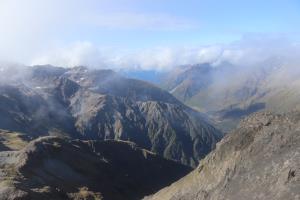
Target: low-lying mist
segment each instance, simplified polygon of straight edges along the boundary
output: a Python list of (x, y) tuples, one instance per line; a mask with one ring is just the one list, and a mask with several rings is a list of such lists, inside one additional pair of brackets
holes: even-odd
[(227, 62), (237, 66), (246, 67), (255, 67), (262, 64), (267, 61), (273, 62), (278, 61), (287, 64), (298, 62), (300, 55), (300, 45), (284, 37), (276, 37), (257, 35), (244, 36), (241, 40), (228, 44), (215, 44), (206, 46), (184, 47), (160, 47), (147, 49), (131, 50), (108, 48), (102, 48), (88, 42), (79, 42), (68, 46), (64, 48), (55, 49), (45, 53), (45, 54), (33, 59), (30, 64), (49, 64), (68, 67), (81, 65), (97, 68), (128, 69), (133, 70), (150, 70), (165, 71), (172, 70), (175, 66), (195, 64), (210, 63), (216, 67), (224, 62)]
[[(27, 79), (31, 70), (27, 70), (29, 65), (45, 65), (49, 64), (66, 68), (71, 68), (77, 66), (85, 66), (92, 69), (112, 69), (120, 72), (130, 77), (132, 72), (134, 78), (148, 80), (152, 79), (156, 84), (167, 90), (180, 99), (180, 95), (185, 95), (183, 90), (175, 91), (178, 84), (170, 87), (165, 87), (169, 81), (176, 80), (178, 75), (183, 76), (182, 81), (185, 77), (188, 69), (194, 66), (200, 67), (205, 66), (209, 66), (209, 72), (198, 72), (187, 78), (190, 82), (190, 86), (185, 86), (189, 91), (191, 86), (195, 92), (188, 99), (187, 104), (201, 108), (205, 107), (209, 111), (224, 108), (224, 105), (231, 106), (246, 107), (257, 101), (264, 103), (276, 99), (275, 108), (279, 106), (278, 102), (280, 98), (289, 97), (293, 102), (286, 107), (292, 107), (295, 103), (300, 85), (298, 78), (300, 74), (300, 45), (287, 37), (270, 36), (262, 35), (249, 35), (244, 37), (240, 40), (229, 44), (218, 44), (191, 48), (183, 47), (161, 47), (136, 51), (126, 51), (118, 49), (108, 48), (100, 48), (88, 42), (80, 42), (69, 46), (65, 48), (51, 49), (46, 53), (36, 58), (32, 58), (32, 63), (15, 64), (11, 62), (0, 63), (0, 83), (3, 84), (10, 82), (19, 83), (31, 83)], [(140, 71), (144, 73), (135, 73)], [(200, 84), (204, 83), (205, 87)]]

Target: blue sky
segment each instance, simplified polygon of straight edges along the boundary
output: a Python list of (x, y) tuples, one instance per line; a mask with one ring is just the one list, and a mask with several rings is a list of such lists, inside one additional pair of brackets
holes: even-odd
[[(139, 28), (137, 27), (132, 30), (124, 29), (119, 32), (111, 31), (105, 31), (100, 34), (117, 44), (119, 43), (130, 46), (169, 45), (198, 45), (229, 42), (240, 39), (244, 35), (256, 33), (271, 34), (284, 34), (293, 37), (298, 37), (300, 30), (300, 1), (290, 0), (281, 1), (275, 0), (253, 0), (249, 1), (243, 0), (227, 0), (222, 1), (210, 0), (199, 0), (197, 1), (156, 1), (156, 3), (150, 3), (150, 1), (134, 6), (134, 12), (139, 12), (152, 14), (163, 13), (173, 17), (175, 26), (172, 30), (172, 23), (169, 28), (159, 27)], [(181, 21), (186, 24), (181, 27), (176, 27), (176, 20)], [(104, 41), (99, 40), (100, 43)]]
[[(229, 42), (240, 39), (243, 35), (255, 33), (273, 34), (284, 34), (293, 37), (298, 37), (300, 30), (300, 0), (193, 0), (187, 1), (171, 0), (121, 1), (110, 1), (110, 3), (99, 3), (91, 4), (92, 13), (90, 17), (93, 22), (84, 30), (79, 31), (74, 37), (74, 39), (89, 40), (101, 45), (123, 45), (129, 47), (136, 47), (164, 45), (198, 45)], [(97, 26), (97, 16), (100, 22)], [(116, 15), (115, 19), (110, 15)]]
[(1, 0), (0, 5), (0, 41), (2, 45), (0, 49), (0, 59), (27, 63), (39, 56), (64, 48), (70, 48), (81, 43), (96, 47), (102, 49), (117, 49), (122, 52), (137, 51), (154, 48), (194, 48), (205, 45), (228, 44), (252, 36), (262, 35), (264, 37), (284, 37), (296, 42), (300, 41), (300, 0), (187, 0), (183, 1), (177, 0), (66, 0)]

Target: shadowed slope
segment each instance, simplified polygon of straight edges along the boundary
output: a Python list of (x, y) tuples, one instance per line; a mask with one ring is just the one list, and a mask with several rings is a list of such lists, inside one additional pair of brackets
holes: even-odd
[(1, 152), (0, 161), (2, 172), (0, 178), (1, 183), (0, 199), (80, 199), (84, 198), (116, 200), (126, 199), (130, 200), (139, 199), (145, 195), (153, 192), (169, 184), (189, 172), (190, 168), (170, 160), (166, 160), (146, 150), (137, 147), (134, 143), (119, 141), (83, 141), (54, 137), (43, 137), (29, 143), (24, 149), (14, 152)]

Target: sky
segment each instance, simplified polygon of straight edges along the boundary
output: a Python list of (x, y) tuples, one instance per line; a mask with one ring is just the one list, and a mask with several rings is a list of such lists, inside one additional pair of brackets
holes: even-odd
[(61, 65), (70, 67), (76, 65), (86, 65), (94, 67), (139, 67), (147, 69), (168, 69), (170, 66), (199, 62), (213, 61), (234, 54), (231, 59), (242, 59), (241, 54), (256, 52), (249, 57), (256, 57), (257, 52), (272, 51), (277, 48), (276, 53), (287, 48), (292, 52), (300, 41), (300, 0), (167, 0), (30, 0), (0, 0), (0, 61), (13, 62), (29, 65), (34, 64), (48, 64)]

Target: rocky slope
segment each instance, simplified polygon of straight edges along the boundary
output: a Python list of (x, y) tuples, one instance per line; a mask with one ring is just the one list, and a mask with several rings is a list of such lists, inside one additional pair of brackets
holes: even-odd
[(148, 194), (152, 193), (176, 180), (189, 172), (191, 168), (169, 160), (166, 160), (148, 151), (137, 147), (134, 143), (121, 141), (88, 141), (72, 140), (65, 138), (47, 136), (37, 139), (31, 142), (19, 151), (4, 151), (0, 152), (0, 199), (73, 199), (89, 199), (130, 200), (139, 199)]
[(0, 151), (4, 151), (19, 150), (25, 147), (32, 139), (32, 138), (25, 134), (17, 132), (14, 132), (6, 130), (0, 129)]
[(222, 63), (217, 66), (213, 66), (209, 64), (204, 64), (184, 66), (178, 67), (166, 76), (162, 81), (161, 85), (179, 99), (188, 105), (196, 109), (209, 115), (218, 127), (226, 131), (232, 130), (238, 123), (240, 119), (254, 112), (261, 110), (268, 110), (274, 112), (286, 112), (293, 108), (300, 106), (298, 100), (300, 95), (299, 90), (299, 78), (300, 72), (297, 66), (290, 63), (283, 63), (274, 59), (257, 64), (257, 66), (236, 66), (226, 63)]
[(300, 199), (300, 117), (300, 112), (295, 112), (284, 115), (276, 115), (268, 113), (259, 113), (252, 115), (241, 122), (239, 126), (236, 130), (229, 134), (218, 144), (216, 149), (208, 155), (205, 159), (201, 160), (199, 166), (195, 170), (185, 177), (155, 194), (144, 199), (151, 200), (188, 200), (192, 199), (197, 200), (223, 200), (228, 199), (232, 200), (249, 199), (270, 199), (279, 200), (283, 199), (292, 200)]
[(125, 78), (110, 70), (92, 70), (82, 67), (67, 69), (50, 66), (36, 66), (27, 69), (26, 75), (21, 80), (7, 82), (6, 85), (1, 84), (0, 103), (1, 115), (0, 128), (27, 133), (33, 137), (44, 135), (65, 135), (73, 138), (98, 140), (117, 139), (133, 141), (142, 147), (157, 153), (167, 158), (174, 159), (191, 166), (196, 166), (199, 160), (214, 148), (216, 143), (222, 136), (220, 132), (208, 123), (204, 116), (181, 103), (169, 93), (143, 81)]
[(71, 133), (75, 132), (75, 129), (72, 116), (69, 115), (67, 108), (66, 108), (58, 102), (52, 101), (45, 97), (35, 90), (26, 86), (22, 84), (10, 84), (0, 84), (0, 128), (9, 130), (14, 131), (24, 132), (36, 137), (40, 135), (51, 134), (55, 132), (66, 133)]

